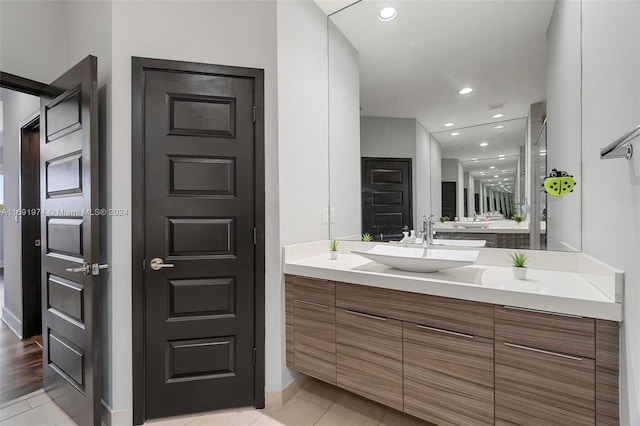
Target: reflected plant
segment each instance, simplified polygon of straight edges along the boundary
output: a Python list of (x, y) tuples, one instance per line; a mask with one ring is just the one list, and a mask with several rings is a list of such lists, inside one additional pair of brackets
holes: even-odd
[(373, 241), (373, 237), (372, 235), (368, 233), (363, 233), (361, 239), (364, 242), (369, 242)]
[(336, 240), (331, 240), (329, 241), (330, 251), (338, 251), (338, 241)]

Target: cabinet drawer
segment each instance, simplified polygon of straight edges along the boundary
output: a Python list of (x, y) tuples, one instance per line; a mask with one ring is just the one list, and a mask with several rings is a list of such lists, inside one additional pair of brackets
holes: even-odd
[(442, 426), (469, 425), (494, 425), (494, 374), (493, 341), (489, 339), (442, 330), (411, 323), (405, 322), (403, 333), (404, 385), (404, 412)]
[(287, 276), (287, 280), (289, 280), (293, 286), (293, 298), (330, 306), (335, 306), (335, 283), (332, 281), (294, 276)]
[(403, 407), (402, 356), (402, 322), (395, 320), (337, 308), (336, 313), (337, 356), (337, 382), (338, 386), (372, 400), (401, 411)]
[(495, 339), (503, 341), (561, 353), (572, 354), (595, 359), (595, 319), (559, 314), (555, 314), (510, 307), (495, 306)]
[(476, 302), (378, 288), (344, 283), (336, 283), (336, 305), (342, 308), (371, 313), (377, 315), (431, 326), (484, 337), (493, 338), (493, 305)]
[(527, 347), (496, 341), (495, 346), (495, 405), (496, 425), (511, 425), (516, 424), (524, 426), (552, 425), (563, 426), (595, 425), (595, 363), (592, 359), (569, 356)]
[(294, 299), (293, 303), (294, 335), (294, 365), (296, 370), (335, 385), (336, 381), (336, 350), (335, 327), (335, 307), (321, 304)]

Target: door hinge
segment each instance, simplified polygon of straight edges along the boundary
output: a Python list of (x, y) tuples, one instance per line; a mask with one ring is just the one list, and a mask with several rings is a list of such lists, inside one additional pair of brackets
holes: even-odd
[(256, 365), (257, 354), (257, 350), (254, 346), (253, 351), (253, 365)]
[(257, 243), (257, 230), (254, 226), (253, 231), (253, 244), (256, 245)]
[(254, 104), (252, 111), (252, 117), (254, 124), (256, 121), (256, 112), (257, 108)]

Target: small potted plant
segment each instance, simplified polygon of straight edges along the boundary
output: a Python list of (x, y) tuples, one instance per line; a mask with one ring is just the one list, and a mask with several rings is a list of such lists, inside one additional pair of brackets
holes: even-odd
[(440, 218), (440, 222), (443, 223), (448, 222), (450, 220), (449, 216), (443, 216), (441, 217)]
[(338, 256), (338, 241), (336, 240), (330, 240), (329, 243), (331, 259), (333, 260), (337, 260)]
[(373, 237), (372, 235), (368, 233), (363, 233), (361, 239), (364, 242), (369, 242), (373, 241)]
[(513, 218), (518, 224), (522, 222), (524, 219), (524, 217), (520, 215), (514, 215)]
[(520, 280), (525, 280), (527, 273), (527, 265), (526, 267), (527, 259), (527, 253), (520, 251), (518, 251), (511, 254), (511, 259), (513, 267), (512, 269), (514, 278)]

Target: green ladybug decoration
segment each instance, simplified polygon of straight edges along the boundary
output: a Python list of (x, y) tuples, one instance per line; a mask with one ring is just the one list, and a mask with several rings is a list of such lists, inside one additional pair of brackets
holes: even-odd
[(573, 188), (577, 183), (574, 181), (573, 176), (564, 171), (560, 171), (553, 169), (550, 174), (549, 177), (545, 178), (543, 185), (546, 192), (551, 195), (558, 197), (566, 195), (571, 192), (573, 192)]

